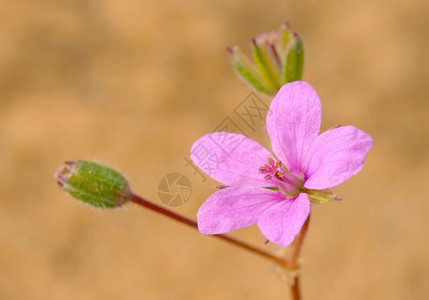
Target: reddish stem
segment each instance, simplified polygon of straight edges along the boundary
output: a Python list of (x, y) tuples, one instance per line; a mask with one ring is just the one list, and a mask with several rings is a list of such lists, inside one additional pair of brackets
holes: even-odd
[(293, 300), (300, 300), (301, 298), (300, 294), (299, 279), (299, 273), (294, 274), (293, 275), (294, 271), (298, 271), (299, 265), (299, 261), (298, 263), (300, 253), (306, 233), (308, 229), (310, 219), (310, 215), (309, 215), (292, 245), (287, 263), (289, 269), (293, 272), (291, 276), (292, 276), (290, 286), (291, 295)]
[[(193, 220), (178, 214), (169, 210), (165, 208), (150, 202), (138, 196), (133, 194), (130, 200), (131, 201), (144, 207), (156, 212), (164, 215), (177, 221), (192, 227), (198, 230), (197, 222)], [(213, 235), (213, 236), (220, 239), (233, 244), (241, 248), (249, 251), (269, 259), (273, 261), (277, 264), (283, 267), (287, 267), (286, 261), (282, 258), (243, 242), (236, 239), (223, 234)]]

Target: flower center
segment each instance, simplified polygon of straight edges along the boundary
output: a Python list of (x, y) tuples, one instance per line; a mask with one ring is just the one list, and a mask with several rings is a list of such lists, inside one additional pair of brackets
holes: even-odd
[(265, 179), (275, 182), (275, 183), (280, 190), (287, 195), (293, 197), (297, 196), (302, 191), (303, 187), (303, 180), (290, 172), (282, 163), (281, 161), (275, 161), (272, 157), (268, 158), (268, 163), (260, 167), (259, 170), (260, 173), (265, 174)]

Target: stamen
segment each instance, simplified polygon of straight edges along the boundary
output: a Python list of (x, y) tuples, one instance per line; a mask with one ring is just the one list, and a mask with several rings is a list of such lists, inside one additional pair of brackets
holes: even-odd
[(275, 174), (275, 176), (278, 180), (283, 181), (283, 174), (278, 171), (276, 171)]
[(276, 162), (273, 158), (269, 157), (268, 159), (268, 163), (260, 167), (259, 170), (260, 173), (265, 174), (264, 179), (267, 180), (273, 180), (275, 185), (283, 192), (289, 196), (294, 196), (298, 195), (301, 191), (303, 184), (303, 180), (291, 173), (284, 165), (281, 161)]
[(284, 172), (289, 173), (290, 172), (284, 164), (280, 161), (278, 163), (279, 166)]
[(270, 172), (265, 166), (261, 166), (259, 169), (259, 172), (263, 174)]
[(293, 185), (302, 185), (302, 180), (291, 174), (286, 172), (284, 172), (283, 175), (283, 181), (288, 182)]

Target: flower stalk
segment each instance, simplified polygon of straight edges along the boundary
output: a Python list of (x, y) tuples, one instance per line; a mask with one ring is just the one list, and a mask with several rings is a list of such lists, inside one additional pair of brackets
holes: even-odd
[[(310, 218), (310, 214), (307, 219), (301, 229), (301, 230), (292, 244), (287, 261), (288, 269), (293, 272), (294, 271), (299, 271), (299, 258), (301, 250), (303, 245), (304, 239), (308, 229)], [(299, 272), (295, 272), (297, 273), (293, 274), (289, 284), (291, 295), (293, 300), (300, 300), (301, 298), (299, 282), (300, 281), (299, 276)]]
[[(198, 226), (197, 222), (153, 203), (146, 200), (134, 194), (131, 197), (130, 201), (158, 213), (198, 230)], [(231, 237), (223, 234), (212, 235), (212, 236), (232, 244), (244, 250), (246, 250), (270, 260), (284, 268), (287, 267), (286, 260), (280, 257), (263, 250), (255, 247), (237, 239)]]
[[(105, 209), (120, 207), (127, 202), (132, 202), (198, 230), (198, 226), (197, 222), (146, 200), (132, 192), (129, 184), (125, 177), (115, 170), (111, 168), (92, 161), (81, 160), (65, 162), (55, 173), (54, 176), (60, 188), (76, 199), (86, 204)], [(283, 267), (287, 266), (286, 260), (280, 257), (236, 239), (223, 234), (212, 235), (238, 247), (268, 259)]]

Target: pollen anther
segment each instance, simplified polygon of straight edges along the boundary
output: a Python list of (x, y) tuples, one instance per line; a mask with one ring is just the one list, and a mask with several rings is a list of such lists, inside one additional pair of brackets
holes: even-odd
[(286, 194), (290, 196), (295, 196), (301, 192), (303, 183), (302, 179), (293, 174), (285, 167), (281, 161), (276, 162), (273, 158), (269, 157), (268, 159), (268, 163), (260, 167), (259, 170), (260, 173), (265, 174), (264, 179), (267, 180), (273, 180), (278, 187)]

